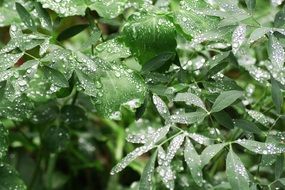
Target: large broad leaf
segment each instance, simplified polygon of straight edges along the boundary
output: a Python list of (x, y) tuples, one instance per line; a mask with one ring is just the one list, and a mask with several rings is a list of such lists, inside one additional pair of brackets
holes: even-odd
[(192, 176), (195, 182), (200, 186), (201, 186), (203, 182), (202, 169), (202, 162), (200, 157), (196, 151), (194, 147), (189, 139), (187, 139), (186, 142), (184, 152), (184, 157), (187, 164), (190, 170)]
[(29, 118), (32, 113), (33, 108), (33, 104), (27, 97), (23, 96), (22, 96), (12, 101), (11, 101), (5, 98), (6, 99), (1, 99), (0, 104), (0, 118), (7, 118), (15, 120), (22, 120), (28, 118)]
[(142, 78), (137, 74), (123, 66), (115, 63), (111, 64), (105, 63), (105, 65), (100, 65), (103, 66), (99, 68), (100, 72), (100, 76), (97, 78), (96, 85), (96, 97), (94, 98), (94, 102), (97, 110), (101, 115), (115, 119), (120, 119), (120, 109), (121, 105), (127, 106), (128, 108), (133, 109), (138, 108), (143, 102), (146, 92), (146, 87), (144, 82)]
[(128, 47), (127, 47), (121, 42), (120, 42), (118, 38), (114, 38), (116, 39), (109, 40), (96, 46), (96, 52), (99, 57), (107, 61), (111, 61), (118, 60), (122, 58), (126, 58), (130, 56), (131, 54), (131, 53)]
[(141, 177), (139, 186), (139, 190), (151, 190), (152, 188), (152, 180), (154, 172), (156, 158), (157, 156), (157, 151), (155, 151), (150, 158), (146, 165), (144, 169)]
[(20, 178), (18, 174), (13, 167), (9, 165), (4, 163), (0, 163), (0, 189), (7, 190), (9, 189), (26, 190), (27, 188), (23, 181)]
[(227, 156), (226, 161), (226, 172), (228, 180), (230, 183), (233, 190), (239, 190), (241, 189), (245, 190), (249, 190), (249, 177), (247, 172), (243, 164), (240, 159), (233, 151), (234, 150), (230, 150)]
[(8, 148), (8, 140), (7, 138), (8, 134), (8, 130), (0, 123), (0, 160), (5, 156)]
[(229, 106), (233, 103), (244, 94), (240, 91), (238, 91), (232, 90), (234, 91), (227, 91), (220, 94), (215, 101), (212, 107), (211, 113), (212, 112), (218, 112)]
[(277, 143), (264, 143), (251, 140), (247, 140), (243, 139), (241, 140), (237, 140), (236, 142), (247, 149), (255, 153), (260, 154), (266, 154), (264, 155), (271, 154), (275, 154), (284, 153), (285, 151), (285, 144)]
[(201, 34), (201, 33), (205, 33), (217, 27), (218, 21), (219, 23), (219, 19), (218, 17), (208, 16), (204, 14), (204, 15), (200, 12), (199, 11), (206, 9), (210, 9), (210, 6), (206, 2), (202, 0), (198, 1), (194, 0), (184, 0), (180, 2), (180, 9), (175, 14), (175, 19), (177, 24), (179, 24), (183, 31), (190, 36), (195, 37)]
[(132, 52), (135, 56), (139, 58), (141, 64), (145, 64), (157, 55), (163, 52), (175, 51), (176, 43), (176, 39), (175, 41), (176, 34), (174, 25), (166, 16), (149, 13), (142, 12), (142, 13), (131, 16), (128, 21), (125, 25), (123, 29), (123, 33), (125, 37), (125, 42), (130, 48)]
[[(131, 109), (138, 108), (143, 102), (146, 92), (146, 86), (143, 79), (136, 73), (126, 67), (119, 62), (107, 62), (98, 58), (93, 59), (80, 53), (60, 48), (59, 47), (45, 57), (43, 61), (47, 63), (49, 67), (59, 71), (53, 78), (54, 80), (61, 81), (61, 85), (66, 84), (65, 79), (69, 80), (71, 77), (74, 70), (79, 82), (78, 89), (87, 95), (92, 97), (98, 113), (103, 116), (115, 119), (120, 119), (120, 107), (123, 105)], [(64, 74), (64, 77), (60, 74)]]

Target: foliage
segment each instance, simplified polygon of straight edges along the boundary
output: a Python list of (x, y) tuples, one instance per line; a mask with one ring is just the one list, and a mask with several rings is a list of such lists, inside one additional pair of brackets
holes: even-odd
[(127, 0), (0, 0), (0, 189), (111, 189), (135, 189), (139, 190), (162, 189), (231, 189), (236, 190), (285, 189), (284, 167), (285, 137), (284, 93), (285, 85), (285, 6), (282, 0)]

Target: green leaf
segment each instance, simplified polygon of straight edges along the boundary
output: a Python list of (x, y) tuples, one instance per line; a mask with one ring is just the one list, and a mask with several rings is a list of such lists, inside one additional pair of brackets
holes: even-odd
[(184, 158), (190, 170), (192, 176), (197, 185), (202, 186), (203, 181), (202, 170), (202, 162), (200, 157), (196, 151), (190, 140), (187, 137), (184, 152)]
[(51, 83), (59, 87), (61, 87), (65, 88), (69, 87), (69, 83), (63, 74), (57, 70), (46, 66), (45, 66), (41, 68), (43, 70), (44, 74), (48, 80), (50, 80)]
[(230, 55), (230, 51), (226, 51), (228, 52), (222, 52), (222, 53), (215, 56), (212, 59), (211, 58), (207, 64), (210, 67), (208, 71), (207, 72), (207, 77), (209, 78), (213, 76), (228, 66), (228, 62), (226, 61), (227, 59)]
[(184, 102), (188, 105), (194, 105), (203, 109), (207, 112), (207, 110), (205, 106), (203, 101), (196, 95), (189, 92), (185, 92), (187, 93), (179, 93), (175, 96), (174, 101), (180, 102)]
[(139, 190), (151, 190), (153, 185), (153, 180), (152, 180), (154, 172), (155, 163), (157, 155), (157, 151), (155, 151), (150, 158), (145, 167), (141, 176), (139, 187)]
[(283, 171), (284, 165), (284, 156), (285, 155), (282, 154), (278, 155), (277, 160), (275, 166), (275, 179), (279, 179), (281, 177), (284, 170)]
[(48, 102), (44, 104), (38, 105), (34, 111), (32, 116), (31, 119), (33, 123), (38, 124), (49, 124), (54, 121), (58, 117), (59, 113), (59, 108), (56, 104), (56, 103), (52, 101), (53, 102)]
[(207, 113), (206, 112), (198, 111), (196, 112), (187, 113), (181, 114), (171, 115), (170, 120), (174, 123), (186, 124), (190, 125), (190, 124), (202, 122), (207, 115)]
[(216, 121), (221, 125), (229, 129), (230, 129), (234, 128), (234, 124), (232, 120), (232, 119), (228, 113), (224, 111), (220, 111), (220, 112), (213, 113), (213, 115)]
[(126, 167), (135, 159), (145, 153), (154, 148), (156, 143), (158, 142), (165, 137), (169, 130), (170, 126), (166, 126), (161, 128), (152, 134), (152, 135), (143, 146), (137, 148), (130, 153), (119, 162), (116, 166), (112, 168), (111, 173), (112, 175), (121, 171)]
[(211, 111), (212, 113), (221, 111), (222, 110), (234, 103), (238, 98), (242, 97), (243, 93), (241, 91), (231, 90), (233, 91), (229, 91), (223, 92), (218, 96), (213, 105)]
[(247, 6), (248, 10), (250, 10), (252, 12), (255, 8), (256, 4), (256, 0), (245, 0), (245, 2)]
[(158, 55), (163, 52), (174, 52), (176, 45), (176, 33), (174, 25), (167, 17), (163, 15), (159, 15), (152, 13), (147, 13), (143, 12), (139, 15), (132, 15), (124, 26), (123, 30), (124, 40), (129, 47), (134, 55), (140, 60), (140, 64), (144, 65)]
[(73, 105), (65, 105), (61, 110), (61, 118), (64, 123), (68, 125), (72, 125), (77, 126), (82, 123), (86, 120), (86, 114), (84, 110), (80, 107)]
[(8, 150), (8, 131), (0, 122), (0, 160), (2, 160), (2, 159), (6, 154)]
[(169, 123), (170, 115), (170, 113), (167, 106), (163, 100), (158, 96), (157, 95), (153, 95), (153, 101), (156, 108), (159, 113), (163, 118), (166, 122), (167, 123)]
[(2, 190), (13, 189), (22, 190), (26, 190), (27, 188), (23, 181), (19, 176), (19, 175), (12, 166), (9, 165), (5, 163), (0, 163), (0, 189)]
[(210, 6), (203, 0), (198, 1), (192, 0), (184, 0), (180, 2), (180, 9), (175, 14), (175, 22), (180, 25), (180, 26), (185, 33), (190, 36), (195, 37), (201, 34), (202, 33), (206, 33), (210, 31), (211, 30), (216, 28), (219, 21), (219, 18), (217, 17), (204, 15), (198, 12), (199, 11), (207, 9), (210, 9)]
[(79, 15), (83, 15), (85, 14), (85, 10), (87, 7), (84, 0), (68, 1), (70, 0), (62, 0), (58, 2), (56, 2), (53, 0), (36, 0), (41, 3), (42, 3), (43, 7), (44, 8), (48, 8), (54, 11), (60, 15), (61, 16), (68, 16)]
[(87, 24), (82, 24), (78, 25), (72, 26), (66, 29), (59, 34), (57, 38), (58, 41), (63, 41), (68, 39), (80, 33), (84, 30), (90, 25)]
[(26, 92), (28, 97), (34, 101), (37, 102), (45, 102), (54, 97), (55, 97), (55, 92), (59, 89), (55, 87), (57, 86), (53, 86), (45, 77), (43, 70), (39, 69), (38, 68), (35, 75), (38, 77), (34, 77), (29, 81), (28, 85), (29, 87)]
[(85, 11), (88, 7), (92, 10), (96, 10), (99, 14), (102, 17), (109, 18), (114, 18), (121, 14), (125, 8), (125, 4), (128, 0), (107, 0), (103, 2), (100, 0), (87, 1), (83, 0), (69, 1), (71, 0), (63, 0), (56, 2), (53, 1), (55, 0), (37, 0), (37, 1), (42, 3), (44, 8), (48, 8), (55, 11), (57, 13), (61, 16), (67, 17), (68, 16), (80, 15), (84, 16), (85, 15)]
[(35, 7), (35, 8), (38, 14), (43, 27), (44, 27), (49, 30), (53, 30), (51, 29), (53, 28), (51, 19), (47, 10), (43, 8), (41, 4), (37, 2), (34, 3)]
[(11, 0), (1, 0), (4, 2), (0, 3), (0, 27), (2, 27), (18, 23), (21, 23), (21, 19), (20, 19), (18, 14), (14, 8), (15, 6), (15, 1)]
[(284, 23), (285, 17), (285, 12), (284, 7), (282, 10), (278, 12), (275, 16), (274, 22), (274, 26), (277, 28), (282, 28), (284, 26), (285, 22)]
[(236, 143), (257, 154), (265, 154), (263, 155), (272, 154), (277, 154), (284, 153), (285, 151), (285, 144), (277, 143), (266, 143), (254, 141), (252, 140), (240, 139), (236, 141)]
[(250, 36), (248, 40), (248, 43), (252, 43), (265, 36), (265, 34), (266, 34), (272, 30), (271, 28), (263, 27), (259, 28), (258, 28), (253, 31)]
[(230, 43), (231, 41), (232, 34), (234, 30), (234, 27), (232, 26), (225, 26), (217, 29), (213, 29), (209, 31), (201, 33), (194, 37), (194, 38), (190, 43), (190, 47), (194, 47), (197, 46), (197, 45), (207, 41), (208, 42), (217, 42), (221, 41), (222, 42), (226, 42)]
[(121, 105), (125, 105), (131, 109), (137, 108), (143, 103), (146, 92), (146, 87), (144, 82), (140, 76), (136, 73), (128, 69), (122, 65), (114, 64), (107, 64), (103, 66), (105, 67), (100, 68), (101, 74), (98, 79), (98, 83), (96, 88), (98, 92), (97, 93), (94, 103), (99, 114), (103, 115), (103, 116), (115, 119), (119, 119), (120, 115), (119, 113)]
[(285, 61), (285, 52), (282, 45), (277, 39), (274, 35), (270, 35), (269, 37), (268, 48), (269, 59), (271, 60), (272, 66), (276, 69), (282, 69)]
[(120, 42), (118, 38), (114, 38), (116, 39), (109, 40), (96, 46), (97, 55), (101, 58), (107, 61), (113, 61), (118, 60), (122, 58), (126, 58), (131, 56), (131, 54), (130, 50), (126, 45), (121, 42)]
[(234, 153), (232, 149), (230, 149), (226, 159), (226, 173), (228, 180), (230, 183), (233, 190), (238, 190), (242, 189), (245, 190), (249, 190), (249, 182), (250, 182), (248, 174), (246, 170), (246, 169), (238, 156)]
[(16, 9), (19, 15), (23, 22), (30, 30), (35, 31), (36, 31), (36, 26), (32, 17), (28, 11), (19, 3), (16, 2)]
[(277, 112), (280, 113), (283, 105), (283, 97), (281, 89), (277, 81), (273, 78), (271, 78), (271, 91), (273, 102), (275, 106)]
[(129, 165), (130, 163), (138, 157), (145, 153), (154, 148), (154, 145), (152, 144), (147, 144), (137, 148), (130, 153), (120, 161), (117, 165), (113, 167), (111, 171), (111, 175), (115, 175), (114, 174), (119, 172)]
[(187, 136), (188, 136), (193, 140), (200, 144), (206, 145), (207, 146), (213, 144), (213, 140), (205, 136), (195, 133), (188, 133)]
[[(270, 143), (277, 144), (281, 142), (282, 143), (284, 143), (285, 135), (285, 133), (281, 132), (271, 131), (267, 136), (265, 143)], [(262, 155), (262, 159), (260, 165), (263, 166), (270, 166), (276, 161), (278, 156), (277, 154), (272, 154), (274, 155), (267, 154), (269, 155)]]
[(274, 119), (271, 118), (258, 111), (252, 110), (246, 110), (249, 116), (256, 121), (261, 124), (267, 127), (271, 126), (270, 125), (274, 123)]
[(55, 153), (53, 152), (58, 152), (63, 151), (66, 147), (70, 139), (70, 137), (69, 130), (66, 128), (65, 127), (49, 126), (44, 132), (42, 142), (45, 148), (49, 151)]
[(263, 133), (264, 132), (260, 129), (253, 123), (249, 121), (242, 119), (237, 119), (239, 120), (234, 120), (234, 126), (243, 130), (249, 132), (259, 135)]
[(185, 134), (181, 134), (177, 136), (172, 139), (167, 149), (163, 163), (163, 165), (170, 166), (171, 162), (175, 156), (177, 152), (182, 145), (184, 141), (185, 137)]
[(4, 54), (0, 54), (0, 71), (2, 71), (14, 66), (17, 62), (24, 54), (22, 53), (15, 53), (17, 54), (9, 53), (2, 53)]
[(246, 38), (246, 32), (247, 30), (246, 25), (242, 24), (238, 26), (237, 26), (233, 33), (232, 40), (232, 50), (233, 54), (237, 54), (237, 52), (238, 52), (240, 48), (243, 44)]
[(6, 98), (1, 99), (0, 104), (0, 118), (6, 118), (19, 121), (30, 117), (32, 113), (32, 111), (34, 107), (33, 103), (25, 96), (21, 96), (13, 100), (13, 101)]
[(125, 7), (125, 3), (127, 3), (127, 0), (107, 0), (103, 2), (99, 0), (96, 1), (90, 5), (90, 7), (92, 10), (96, 10), (101, 17), (108, 18), (114, 18), (118, 16), (118, 15), (122, 13)]
[(162, 52), (152, 59), (145, 64), (144, 64), (142, 68), (142, 72), (149, 72), (156, 71), (156, 70), (161, 68), (162, 67), (169, 61), (175, 57), (175, 53), (173, 52)]
[(216, 144), (207, 146), (202, 152), (201, 155), (202, 166), (203, 166), (207, 165), (212, 158), (226, 146), (226, 144), (224, 143), (219, 143), (221, 144)]

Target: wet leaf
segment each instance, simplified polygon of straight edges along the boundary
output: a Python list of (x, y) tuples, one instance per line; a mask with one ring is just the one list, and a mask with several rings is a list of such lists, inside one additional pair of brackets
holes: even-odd
[(233, 90), (234, 91), (229, 91), (223, 92), (218, 96), (214, 103), (212, 107), (211, 112), (218, 112), (224, 109), (229, 106), (233, 103), (239, 98), (242, 97), (243, 93), (241, 91), (237, 91)]
[(226, 161), (226, 172), (228, 180), (230, 183), (233, 190), (241, 190), (239, 189), (249, 190), (249, 177), (247, 172), (243, 164), (240, 159), (233, 151), (234, 150), (230, 150), (227, 156)]
[(186, 139), (186, 142), (184, 152), (184, 158), (190, 170), (192, 176), (195, 182), (200, 186), (202, 185), (203, 181), (202, 166), (202, 162), (200, 157), (196, 151), (194, 147), (189, 139)]

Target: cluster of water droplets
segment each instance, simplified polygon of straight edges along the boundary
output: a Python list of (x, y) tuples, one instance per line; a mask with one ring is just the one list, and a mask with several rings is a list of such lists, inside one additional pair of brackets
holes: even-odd
[[(203, 33), (205, 33), (209, 31), (215, 27), (216, 19), (207, 15), (206, 15), (204, 10), (205, 10), (210, 7), (200, 7), (200, 3), (199, 1), (195, 1), (190, 3), (186, 1), (182, 0), (184, 1), (180, 1), (180, 11), (176, 16), (177, 21), (178, 21), (184, 30), (191, 35), (196, 37), (197, 36)], [(208, 26), (204, 27), (201, 25), (197, 26), (197, 22), (204, 22), (203, 24)]]
[(258, 154), (265, 154), (263, 155), (271, 154), (275, 154), (284, 153), (285, 151), (285, 146), (281, 144), (277, 143), (265, 143), (249, 140), (242, 139), (238, 139), (236, 142), (242, 146), (248, 149), (253, 152), (257, 153)]
[(206, 145), (207, 146), (211, 144), (213, 144), (214, 141), (211, 139), (205, 136), (195, 133), (188, 133), (187, 136), (188, 136), (195, 141), (200, 144)]
[[(48, 8), (64, 16), (82, 15), (84, 15), (85, 11), (85, 10), (87, 7), (85, 4), (79, 1), (79, 3), (75, 3), (71, 0), (40, 0), (38, 1), (42, 3), (43, 8)], [(83, 4), (78, 4), (81, 3)]]
[(234, 31), (232, 37), (232, 50), (234, 54), (236, 54), (240, 47), (242, 45), (246, 38), (246, 25), (239, 25)]
[(112, 61), (116, 60), (120, 58), (125, 58), (130, 56), (131, 54), (130, 49), (126, 47), (123, 43), (121, 43), (116, 39), (111, 39), (113, 40), (108, 40), (107, 42), (100, 44), (97, 47), (96, 45), (96, 50), (98, 54), (99, 57), (107, 61)]
[(26, 190), (27, 188), (23, 181), (19, 178), (19, 176), (12, 166), (9, 165), (5, 163), (1, 162), (0, 163), (0, 173), (2, 178), (1, 179), (1, 188), (5, 189), (6, 190)]
[(237, 56), (238, 61), (239, 65), (245, 68), (254, 79), (263, 84), (267, 84), (269, 82), (267, 82), (270, 78), (270, 73), (260, 67), (259, 68), (256, 64), (256, 58), (255, 58), (249, 53), (244, 50), (241, 50)]
[(274, 123), (274, 119), (271, 118), (267, 116), (260, 112), (253, 110), (246, 110), (246, 111), (251, 118), (263, 125), (269, 127), (271, 123), (272, 124)]
[(169, 119), (170, 114), (168, 108), (166, 104), (159, 96), (155, 95), (153, 95), (153, 101), (157, 110), (162, 117), (166, 119)]
[(8, 130), (6, 129), (5, 128), (1, 123), (0, 126), (0, 135), (1, 133), (0, 137), (1, 135), (0, 144), (0, 159), (4, 157), (5, 156), (8, 149), (8, 143), (7, 138), (8, 134)]
[(196, 95), (192, 93), (188, 92), (184, 93), (178, 93), (174, 99), (174, 101), (179, 101), (184, 102), (188, 105), (194, 105), (199, 107), (205, 110), (206, 110), (206, 108), (203, 101)]

